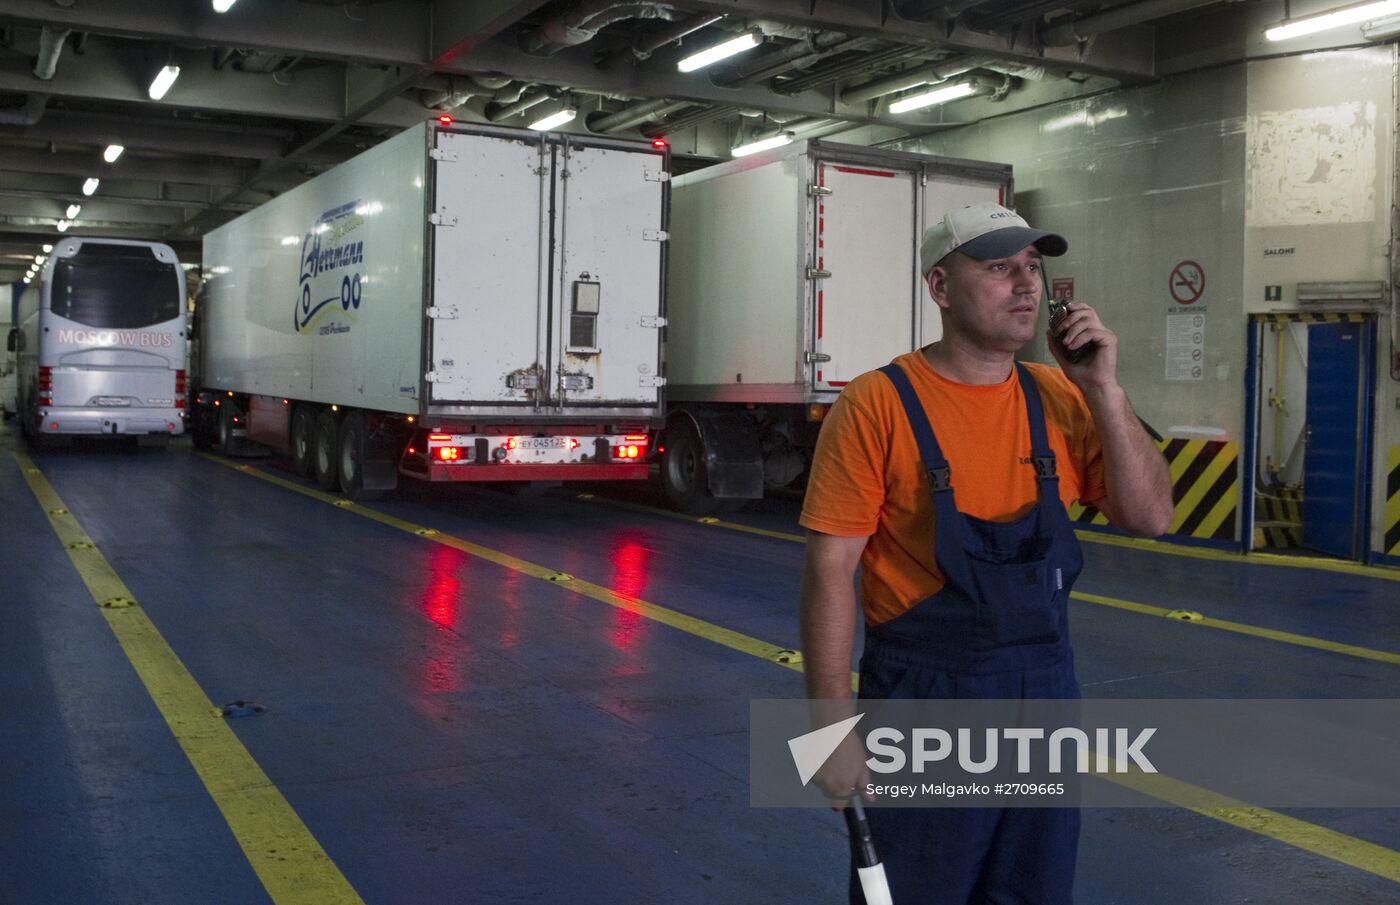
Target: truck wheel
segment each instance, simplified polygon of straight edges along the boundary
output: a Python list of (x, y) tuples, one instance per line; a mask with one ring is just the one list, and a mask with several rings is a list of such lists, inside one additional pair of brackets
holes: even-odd
[(229, 456), (235, 445), (234, 434), (235, 425), (234, 420), (238, 414), (236, 406), (230, 401), (224, 399), (224, 403), (218, 407), (216, 416), (213, 442), (211, 446), (213, 452), (222, 456)]
[(662, 456), (660, 471), (664, 492), (672, 507), (680, 511), (695, 514), (705, 514), (719, 510), (721, 501), (710, 495), (704, 460), (704, 444), (694, 426), (688, 420), (679, 420), (666, 431), (665, 451)]
[(311, 477), (314, 473), (313, 450), (315, 426), (315, 410), (309, 405), (297, 405), (293, 411), (290, 424), (290, 442), (294, 472), (300, 477)]
[(313, 461), (315, 478), (320, 486), (329, 491), (335, 490), (339, 480), (338, 467), (338, 426), (336, 420), (329, 410), (323, 410), (316, 416), (313, 440)]
[(383, 492), (378, 490), (366, 490), (364, 486), (364, 472), (367, 448), (365, 423), (363, 413), (351, 412), (339, 427), (339, 454), (338, 463), (340, 484), (345, 496), (357, 500), (370, 500), (379, 498)]

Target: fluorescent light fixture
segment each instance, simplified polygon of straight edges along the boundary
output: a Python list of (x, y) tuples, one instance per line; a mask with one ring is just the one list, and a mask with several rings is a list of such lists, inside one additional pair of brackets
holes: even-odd
[(236, 2), (236, 0), (212, 0), (212, 7), (214, 12), (222, 14), (227, 12)]
[(54, 245), (45, 243), (41, 246), (42, 252), (46, 255), (52, 252)]
[(1361, 29), (1363, 36), (1369, 40), (1383, 40), (1400, 34), (1400, 15), (1391, 15), (1378, 18), (1364, 23)]
[(167, 64), (161, 68), (152, 81), (148, 89), (148, 95), (151, 100), (159, 100), (163, 98), (174, 84), (180, 73), (180, 67), (173, 64)]
[(577, 109), (572, 107), (565, 107), (530, 124), (528, 128), (538, 131), (547, 131), (558, 127), (572, 121), (577, 115)]
[(71, 224), (69, 220), (62, 219), (57, 222), (56, 227), (57, 231), (65, 233)]
[(82, 187), (82, 193), (86, 196), (90, 196), (94, 194), (99, 186), (101, 180), (96, 177), (89, 177), (84, 183)]
[(952, 85), (939, 88), (919, 94), (903, 98), (890, 104), (889, 113), (903, 113), (932, 106), (967, 97), (977, 92), (977, 86), (971, 82), (962, 82)]
[(298, 237), (289, 235), (282, 238), (280, 244), (285, 247), (295, 246), (301, 243), (301, 239)]
[(81, 205), (75, 203), (68, 206), (66, 213), (66, 218), (70, 220), (77, 218), (81, 210)]
[(680, 60), (677, 65), (679, 72), (691, 72), (758, 46), (761, 42), (759, 35), (753, 32), (749, 32), (688, 56)]
[(793, 141), (794, 133), (790, 132), (782, 132), (774, 136), (755, 141), (733, 148), (730, 153), (734, 157), (739, 157), (783, 146)]
[(113, 144), (107, 146), (103, 154), (104, 161), (108, 163), (115, 163), (118, 158), (122, 155), (125, 149), (122, 145)]
[(1359, 23), (1400, 12), (1400, 0), (1380, 0), (1341, 8), (1317, 15), (1286, 22), (1268, 29), (1264, 33), (1266, 39), (1275, 42)]

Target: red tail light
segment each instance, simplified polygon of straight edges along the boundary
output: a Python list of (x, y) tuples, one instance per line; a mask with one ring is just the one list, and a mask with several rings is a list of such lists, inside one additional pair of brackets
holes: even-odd
[(452, 439), (452, 435), (448, 434), (435, 434), (429, 434), (429, 439), (435, 441), (449, 441)]
[(445, 462), (455, 462), (461, 460), (461, 448), (453, 446), (447, 446), (443, 447), (439, 447), (433, 450), (433, 455), (437, 460)]
[(52, 367), (43, 366), (39, 368), (38, 379), (38, 388), (40, 392), (51, 392), (52, 388)]
[(636, 445), (629, 444), (616, 446), (612, 448), (614, 457), (622, 459), (638, 459), (643, 453), (642, 448)]
[(176, 371), (175, 376), (175, 408), (182, 409), (186, 407), (186, 371), (182, 369)]

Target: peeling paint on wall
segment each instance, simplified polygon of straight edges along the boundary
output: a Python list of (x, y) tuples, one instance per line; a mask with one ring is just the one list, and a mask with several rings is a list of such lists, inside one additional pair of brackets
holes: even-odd
[(1247, 156), (1246, 217), (1248, 226), (1262, 227), (1369, 222), (1375, 218), (1376, 148), (1376, 104), (1356, 101), (1335, 106), (1267, 112), (1247, 117)]

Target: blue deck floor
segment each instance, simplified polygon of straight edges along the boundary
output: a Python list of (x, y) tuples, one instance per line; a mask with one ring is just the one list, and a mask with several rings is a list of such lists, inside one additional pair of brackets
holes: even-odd
[[(177, 449), (161, 453), (77, 449), (34, 459), (212, 701), (256, 700), (267, 712), (228, 723), (366, 903), (844, 902), (846, 845), (842, 824), (830, 812), (756, 809), (748, 805), (748, 700), (801, 695), (797, 672)], [(14, 437), (0, 433), (0, 544), (7, 567), (0, 589), (0, 682), (8, 731), (0, 735), (0, 902), (256, 903), (270, 900), (87, 592), (9, 452)], [(534, 500), (469, 488), (416, 488), (368, 505), (371, 509), (779, 645), (797, 647), (795, 600), (803, 547), (792, 540), (741, 533), (556, 492)], [(1090, 905), (1197, 902), (1380, 902), (1400, 900), (1400, 884), (1182, 809), (1086, 810), (1076, 900)], [(1079, 674), (1088, 695), (1118, 697), (1400, 697), (1400, 666), (1076, 602), (1072, 611)], [(1082, 591), (1400, 653), (1400, 583), (1382, 578), (1194, 559), (1087, 543)], [(1400, 816), (1389, 810), (1336, 810), (1292, 816), (1400, 851)], [(794, 534), (797, 502), (778, 498), (728, 520)], [(252, 461), (253, 467), (295, 481), (272, 461)]]

